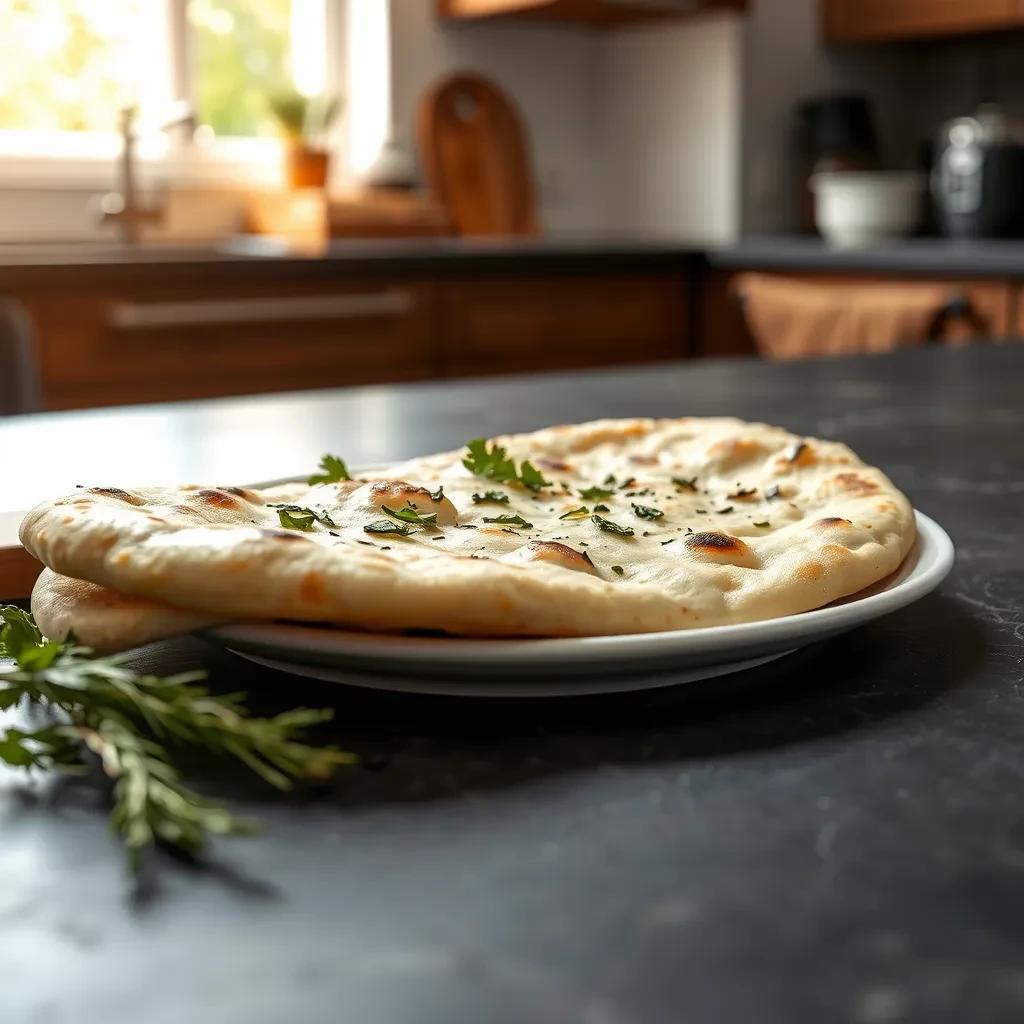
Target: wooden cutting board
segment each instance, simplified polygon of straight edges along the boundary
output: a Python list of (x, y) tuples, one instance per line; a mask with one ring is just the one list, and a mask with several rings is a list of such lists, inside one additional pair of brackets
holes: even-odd
[(26, 598), (31, 594), (32, 587), (42, 568), (41, 564), (29, 555), (21, 545), (18, 539), (18, 527), (25, 514), (25, 510), (0, 512), (0, 602)]
[(458, 234), (484, 236), (530, 236), (538, 234), (538, 219), (528, 150), (520, 118), (511, 100), (495, 85), (479, 75), (455, 74), (440, 81), (421, 101), (417, 116), (417, 136), (424, 173), (433, 198), (445, 207)]

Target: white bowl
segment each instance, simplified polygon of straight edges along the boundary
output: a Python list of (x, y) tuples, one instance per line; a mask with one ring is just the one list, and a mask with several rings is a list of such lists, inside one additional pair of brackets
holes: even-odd
[(882, 240), (910, 235), (919, 223), (925, 184), (924, 176), (913, 172), (837, 171), (817, 173), (810, 178), (810, 186), (815, 195), (816, 226), (827, 242), (838, 247), (851, 247), (868, 245)]

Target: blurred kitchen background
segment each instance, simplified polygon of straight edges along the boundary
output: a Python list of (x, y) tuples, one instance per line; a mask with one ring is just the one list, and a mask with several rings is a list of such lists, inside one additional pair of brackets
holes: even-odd
[(1024, 220), (1024, 0), (0, 0), (0, 414), (295, 389), (746, 354), (790, 358), (1015, 339), (1024, 332)]

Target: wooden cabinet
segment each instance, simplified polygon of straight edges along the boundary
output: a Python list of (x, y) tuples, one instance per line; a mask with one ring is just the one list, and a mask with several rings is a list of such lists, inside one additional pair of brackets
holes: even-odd
[(684, 354), (687, 277), (681, 270), (577, 269), (525, 276), (514, 268), (462, 275), (427, 270), (388, 278), (376, 273), (354, 281), (325, 271), (279, 270), (265, 264), (257, 268), (218, 266), (166, 275), (111, 269), (82, 278), (65, 270), (50, 279), (43, 268), (15, 283), (0, 281), (0, 290), (25, 304), (37, 333), (45, 408), (58, 409), (428, 379), (440, 377), (538, 371), (675, 358)]
[(642, 2), (617, 0), (436, 0), (437, 15), (443, 20), (474, 20), (500, 18), (514, 19), (542, 19), (577, 23), (606, 28), (646, 21), (690, 15), (700, 11), (729, 9), (744, 10), (748, 5), (748, 0), (691, 0), (685, 3), (678, 0), (646, 0)]
[(441, 365), (445, 375), (520, 372), (679, 358), (684, 355), (686, 283), (682, 275), (578, 277), (473, 278), (441, 285)]
[(364, 287), (288, 284), (267, 287), (238, 280), (219, 288), (201, 284), (148, 284), (22, 296), (37, 327), (45, 404), (52, 409), (417, 379), (436, 375), (433, 349), (434, 291), (421, 283), (380, 282)]
[(822, 0), (823, 35), (828, 43), (864, 43), (971, 34), (1024, 27), (1024, 2), (1020, 0)]

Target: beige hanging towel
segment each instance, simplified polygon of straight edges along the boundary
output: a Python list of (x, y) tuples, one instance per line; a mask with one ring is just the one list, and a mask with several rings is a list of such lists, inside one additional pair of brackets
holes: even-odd
[(947, 336), (946, 319), (966, 319), (970, 334), (974, 334), (973, 313), (948, 282), (871, 282), (801, 279), (748, 272), (737, 277), (734, 286), (759, 352), (774, 359), (792, 359), (812, 356), (875, 353), (922, 345), (937, 337)]

